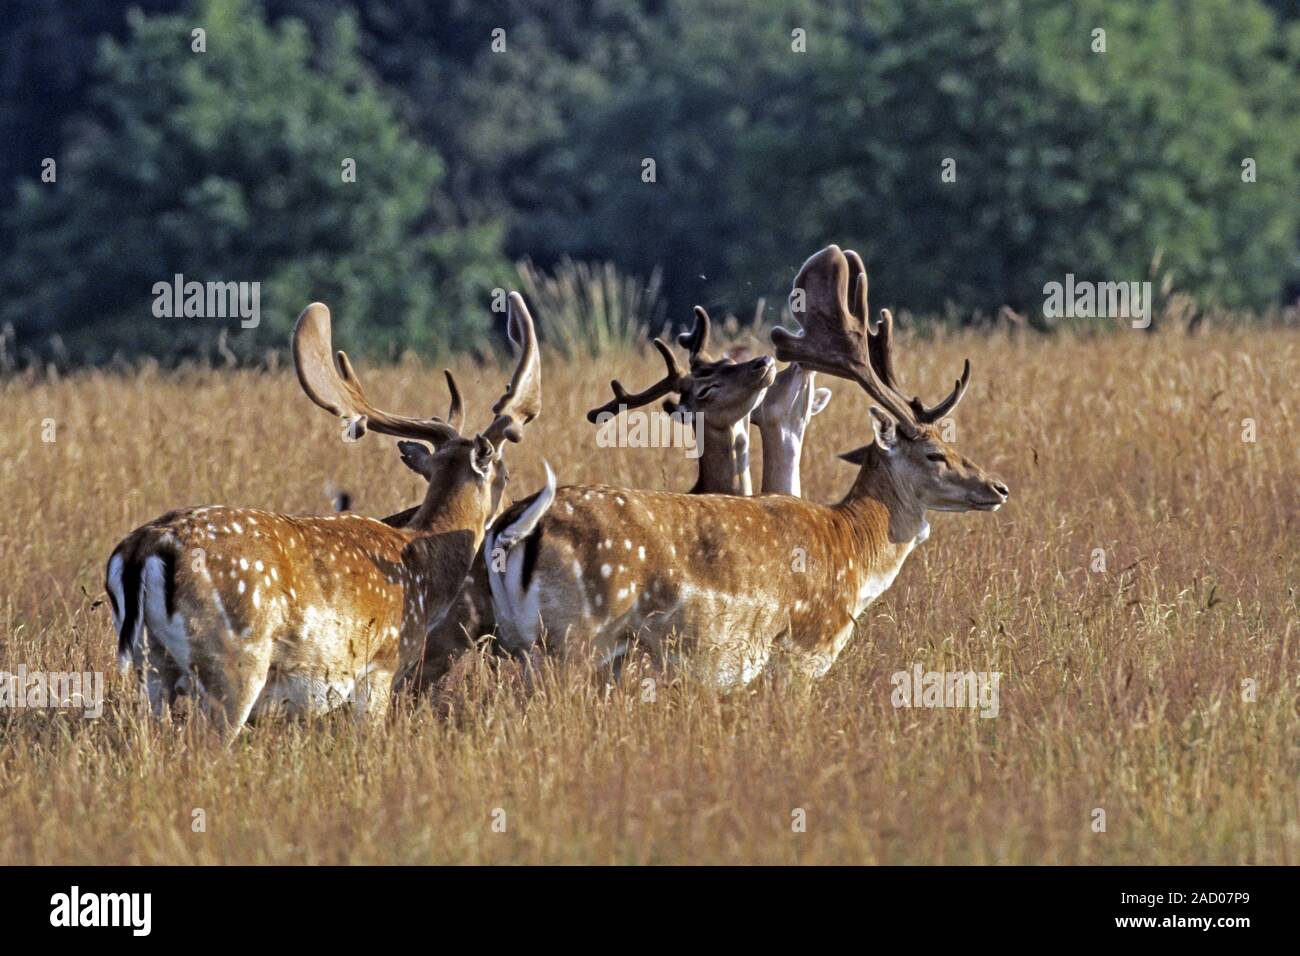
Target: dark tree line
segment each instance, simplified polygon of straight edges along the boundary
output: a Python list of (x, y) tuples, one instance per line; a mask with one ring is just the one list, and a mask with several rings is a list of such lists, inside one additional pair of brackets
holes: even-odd
[[(637, 276), (662, 266), (670, 316), (683, 320), (694, 302), (746, 311), (759, 296), (782, 296), (803, 257), (830, 240), (860, 249), (873, 275), (873, 299), (923, 312), (1039, 308), (1043, 284), (1066, 274), (1112, 282), (1147, 278), (1154, 257), (1181, 288), (1209, 302), (1260, 309), (1295, 293), (1300, 188), (1300, 33), (1295, 2), (1248, 0), (877, 0), (830, 5), (803, 0), (589, 0), (545, 5), (517, 0), (137, 0), (128, 6), (10, 0), (0, 32), (0, 321), (14, 325), (20, 345), (45, 350), (55, 334), (73, 357), (101, 361), (116, 352), (179, 356), (206, 349), (214, 325), (152, 320), (150, 288), (173, 277), (260, 282), (263, 322), (230, 338), (236, 351), (278, 346), (301, 304), (322, 297), (366, 330), (369, 348), (471, 346), (488, 322), (489, 289), (512, 281), (514, 261), (526, 255), (544, 267), (564, 257), (608, 261)], [(56, 160), (56, 181), (41, 181), (46, 157)], [(206, 52), (194, 51), (193, 29), (204, 29)], [(344, 160), (356, 162), (355, 182), (344, 181)]]

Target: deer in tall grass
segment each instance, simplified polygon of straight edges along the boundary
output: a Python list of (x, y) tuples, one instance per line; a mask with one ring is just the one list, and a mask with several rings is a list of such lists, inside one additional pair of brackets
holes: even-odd
[[(690, 364), (684, 369), (662, 339), (653, 342), (666, 365), (666, 376), (643, 391), (632, 395), (616, 380), (610, 383), (615, 399), (588, 412), (589, 421), (603, 425), (621, 411), (644, 407), (663, 397), (668, 414), (686, 413), (697, 428), (696, 440), (699, 444), (698, 478), (690, 493), (752, 494), (749, 464), (749, 423), (752, 415), (763, 437), (762, 491), (799, 495), (799, 454), (808, 420), (823, 409), (830, 397), (830, 389), (812, 387), (813, 374), (793, 363), (773, 376), (774, 363), (769, 357), (737, 363), (730, 355), (716, 360), (709, 355), (710, 317), (702, 307), (696, 307), (694, 327), (677, 337), (677, 344), (687, 350)], [(472, 648), (478, 637), (492, 632), (496, 625), (487, 572), (487, 557), (481, 553), (474, 563), (456, 605), (427, 636), (416, 661), (403, 659), (399, 672), (401, 683), (418, 690), (432, 686), (447, 672), (454, 657)]]
[(683, 369), (667, 344), (657, 338), (652, 342), (666, 364), (666, 376), (638, 393), (629, 393), (617, 379), (610, 383), (614, 398), (588, 412), (588, 420), (603, 427), (621, 411), (639, 408), (665, 397), (664, 409), (671, 415), (682, 415), (696, 427), (698, 477), (690, 493), (752, 495), (749, 429), (751, 419), (758, 425), (763, 443), (762, 491), (800, 495), (799, 462), (804, 432), (810, 418), (824, 408), (830, 397), (830, 389), (812, 387), (812, 374), (794, 363), (777, 373), (772, 358), (765, 356), (737, 363), (730, 355), (715, 360), (708, 352), (711, 322), (707, 311), (697, 305), (692, 329), (677, 336), (677, 343), (688, 350), (689, 364)]
[(352, 513), (303, 517), (215, 506), (169, 512), (132, 532), (111, 552), (105, 578), (122, 664), (143, 673), (150, 704), (156, 714), (182, 690), (190, 690), (227, 740), (251, 717), (275, 709), (315, 716), (349, 702), (358, 717), (373, 719), (384, 715), (402, 646), (415, 647), (455, 600), (490, 521), (499, 509), (508, 474), (501, 455), (506, 441), (521, 441), (523, 429), (540, 411), (540, 370), (533, 322), (520, 295), (510, 294), (508, 326), (521, 351), (518, 363), (488, 425), (476, 435), (462, 436), (458, 421), (400, 417), (371, 405), (345, 353), (332, 353), (329, 309), (317, 302), (299, 316), (293, 335), (293, 353), (300, 383), (313, 402), (348, 421), (350, 434), (358, 438), (368, 431), (401, 438), (402, 459), (429, 481), (423, 503), (399, 526)]
[(859, 258), (832, 245), (808, 259), (795, 280), (790, 302), (803, 332), (772, 331), (778, 358), (857, 382), (880, 407), (871, 406), (871, 442), (841, 457), (859, 466), (857, 477), (840, 503), (828, 507), (788, 496), (688, 495), (590, 485), (558, 488), (550, 475), (544, 489), (506, 509), (484, 541), (487, 550), (504, 549), (505, 559), (488, 572), (501, 640), (520, 650), (543, 646), (562, 655), (613, 667), (636, 644), (667, 662), (685, 661), (708, 682), (722, 689), (743, 686), (761, 672), (777, 648), (784, 648), (790, 668), (817, 678), (830, 668), (850, 638), (863, 611), (890, 586), (913, 548), (928, 536), (927, 511), (995, 511), (1008, 499), (1009, 489), (943, 439), (935, 423), (956, 408), (969, 386), (969, 362), (951, 394), (933, 407), (903, 397), (892, 363), (892, 326), (887, 312), (873, 329), (868, 318), (866, 273)]

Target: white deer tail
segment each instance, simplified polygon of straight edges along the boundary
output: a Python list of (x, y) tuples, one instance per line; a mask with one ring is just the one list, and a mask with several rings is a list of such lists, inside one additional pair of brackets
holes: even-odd
[(532, 644), (535, 640), (538, 625), (535, 607), (530, 613), (529, 591), (541, 544), (540, 524), (556, 497), (556, 478), (548, 463), (544, 462), (546, 482), (543, 488), (529, 498), (517, 502), (504, 512), (486, 536), (484, 545), (489, 583), (497, 620), (508, 643)]
[(499, 531), (494, 528), (493, 535), (498, 546), (510, 550), (533, 533), (537, 525), (553, 503), (556, 492), (556, 478), (548, 463), (543, 461), (547, 479), (544, 487), (529, 499), (524, 499), (503, 513), (501, 521), (496, 524), (500, 526)]

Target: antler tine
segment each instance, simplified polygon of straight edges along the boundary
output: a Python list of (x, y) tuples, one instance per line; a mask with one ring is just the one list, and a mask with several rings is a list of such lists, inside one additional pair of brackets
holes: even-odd
[(924, 423), (934, 423), (952, 412), (963, 398), (969, 383), (971, 368), (969, 359), (965, 359), (962, 375), (956, 382), (953, 391), (944, 399), (934, 406), (925, 407), (916, 396), (910, 400), (910, 405), (917, 420)]
[(444, 370), (450, 396), (450, 401), (446, 421), (459, 432), (463, 429), (464, 421), (464, 410), (462, 397), (455, 380), (450, 370)]
[(854, 268), (842, 250), (832, 244), (808, 259), (796, 277), (791, 295), (791, 309), (802, 328), (801, 332), (793, 333), (779, 327), (773, 329), (771, 335), (778, 359), (855, 381), (896, 420), (905, 434), (916, 435), (916, 423), (906, 402), (882, 380), (871, 359), (871, 332), (867, 325), (865, 313), (866, 280), (864, 268), (854, 280), (854, 301), (860, 305), (858, 312), (850, 306), (849, 285)]
[(886, 308), (880, 311), (879, 320), (874, 328), (870, 324), (868, 301), (869, 280), (862, 258), (853, 250), (843, 250), (849, 266), (851, 292), (849, 302), (850, 309), (856, 320), (866, 326), (869, 360), (880, 380), (901, 399), (907, 399), (898, 382), (892, 361), (893, 333), (893, 315)]
[[(893, 322), (892, 313), (887, 309), (881, 309), (876, 331), (869, 335), (869, 350), (872, 363), (881, 380), (901, 398), (906, 394), (897, 379), (892, 362), (892, 340)], [(963, 397), (970, 380), (970, 363), (968, 358), (964, 364), (962, 375), (949, 395), (936, 405), (926, 407), (916, 395), (907, 400), (913, 417), (918, 423), (927, 424), (934, 423), (952, 412)]]
[(706, 351), (710, 335), (711, 321), (708, 313), (702, 306), (696, 305), (694, 309), (695, 323), (690, 331), (681, 333), (677, 337), (677, 344), (688, 351), (692, 365), (712, 361)]
[(617, 413), (618, 409), (627, 403), (629, 395), (626, 389), (618, 380), (610, 380), (610, 386), (614, 396), (612, 400), (594, 409), (588, 411), (587, 416), (590, 422), (595, 423), (600, 415), (607, 412)]
[[(896, 377), (892, 360), (893, 332), (893, 322), (892, 313), (887, 309), (881, 309), (876, 329), (868, 333), (869, 356), (881, 380), (901, 397), (905, 397)], [(864, 294), (862, 305), (865, 317), (866, 302)], [(865, 286), (865, 275), (862, 284)]]
[(541, 371), (534, 322), (521, 295), (512, 291), (508, 298), (507, 332), (512, 341), (520, 346), (521, 352), (516, 368), (504, 392), (492, 408), (495, 418), (482, 434), (498, 447), (503, 439), (518, 442), (522, 440), (522, 428), (536, 418), (541, 410)]
[(892, 360), (893, 331), (892, 314), (887, 310), (881, 309), (880, 319), (875, 328), (870, 327), (868, 296), (869, 279), (862, 258), (853, 250), (843, 250), (849, 266), (851, 292), (849, 302), (850, 310), (858, 322), (866, 326), (869, 359), (880, 380), (901, 399), (905, 398), (894, 371)]
[(437, 444), (459, 436), (458, 429), (438, 418), (416, 419), (393, 415), (370, 404), (346, 354), (341, 351), (332, 355), (330, 311), (323, 303), (315, 302), (306, 307), (296, 322), (292, 338), (292, 349), (297, 376), (304, 391), (313, 402), (337, 416), (355, 421), (358, 438), (366, 430), (399, 437), (421, 439)]
[(850, 294), (849, 303), (850, 311), (859, 322), (866, 323), (868, 319), (867, 303), (868, 299), (868, 280), (864, 263), (859, 254), (852, 250), (843, 250), (849, 269), (849, 284)]
[(611, 381), (611, 388), (615, 397), (610, 401), (589, 411), (587, 417), (589, 422), (596, 423), (602, 415), (608, 413), (617, 414), (621, 408), (635, 408), (649, 404), (661, 397), (680, 390), (682, 381), (688, 375), (679, 365), (669, 346), (657, 337), (652, 340), (654, 345), (665, 361), (666, 371), (664, 378), (650, 386), (642, 392), (631, 394), (616, 380)]

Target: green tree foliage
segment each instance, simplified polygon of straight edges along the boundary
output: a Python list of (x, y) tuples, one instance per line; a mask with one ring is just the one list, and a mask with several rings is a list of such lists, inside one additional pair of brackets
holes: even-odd
[[(536, 176), (538, 164), (576, 132), (580, 112), (616, 94), (629, 71), (654, 67), (644, 51), (659, 27), (660, 0), (567, 0), (557, 4), (530, 0), (266, 0), (270, 17), (288, 16), (323, 26), (344, 11), (356, 11), (360, 53), (393, 95), (405, 118), (444, 155), (448, 164), (448, 186), (460, 208), (476, 215), (511, 215), (549, 207), (554, 198)], [(529, 254), (516, 242), (517, 257)], [(494, 44), (494, 31), (500, 30), (500, 43)], [(731, 25), (711, 24), (725, 32)]]
[[(1083, 279), (1143, 279), (1157, 253), (1179, 286), (1212, 301), (1259, 307), (1277, 300), (1287, 277), (1296, 273), (1299, 126), (1294, 43), (1288, 50), (1266, 8), (1238, 0), (1042, 3), (1013, 0), (883, 0), (858, 6), (713, 0), (670, 3), (659, 13), (640, 68), (623, 71), (620, 83), (584, 96), (564, 137), (538, 153), (539, 206), (516, 213), (511, 239), (544, 260), (559, 253), (608, 256), (629, 269), (662, 263), (675, 315), (688, 298), (722, 298), (738, 304), (758, 291), (782, 292), (805, 254), (831, 240), (862, 250), (886, 300), (920, 309), (1037, 306), (1043, 283), (1071, 271)], [(657, 160), (657, 183), (645, 184), (638, 177), (643, 156)], [(1242, 182), (1242, 161), (1256, 160), (1257, 182)], [(1093, 52), (1093, 29), (1106, 29), (1106, 52)], [(806, 53), (793, 52), (795, 29), (805, 30)], [(954, 160), (955, 182), (941, 178), (944, 159)]]
[[(58, 187), (34, 183), (28, 146), (20, 201), (0, 224), (15, 250), (0, 268), (0, 316), (18, 324), (21, 344), (57, 331), (92, 357), (122, 346), (164, 355), (199, 347), (213, 327), (151, 320), (148, 288), (177, 271), (196, 279), (261, 279), (268, 324), (256, 333), (230, 336), (236, 348), (279, 344), (300, 303), (320, 296), (370, 330), (374, 347), (470, 344), (486, 322), (480, 290), (507, 281), (500, 252), (548, 270), (569, 259), (616, 263), (622, 273), (646, 278), (661, 268), (668, 317), (684, 322), (695, 302), (747, 311), (759, 295), (782, 297), (803, 258), (831, 240), (860, 250), (869, 264), (875, 302), (925, 311), (1041, 307), (1043, 285), (1072, 271), (1080, 280), (1145, 280), (1157, 255), (1162, 273), (1206, 302), (1262, 308), (1300, 289), (1300, 82), (1300, 29), (1293, 0), (707, 0), (264, 0), (268, 28), (246, 1), (198, 0), (189, 14), (132, 19), (129, 36), (112, 17), (71, 25), (82, 62), (92, 30), (127, 38), (107, 45), (85, 106), (80, 78), (51, 107), (73, 111), (60, 127)], [(59, 19), (39, 0), (17, 0), (29, 39)], [(0, 38), (0, 51), (46, 50), (17, 73), (60, 61), (52, 50)], [(9, 127), (50, 134), (29, 102)], [(189, 52), (189, 29), (208, 28), (209, 53)], [(342, 157), (358, 160), (358, 183), (340, 183)], [(1255, 182), (1242, 182), (1244, 160), (1254, 161)]]
[[(98, 42), (104, 37), (122, 38), (126, 32), (126, 7), (116, 3), (73, 5), (59, 0), (5, 0), (0, 31), (0, 173), (0, 209), (11, 201), (19, 176), (36, 176), (41, 158), (62, 154), (64, 126), (57, 119), (84, 110)], [(183, 0), (133, 0), (133, 7), (146, 13), (175, 12)]]
[[(224, 326), (233, 350), (247, 353), (283, 345), (297, 311), (311, 299), (324, 299), (348, 322), (348, 341), (373, 348), (467, 346), (479, 338), (488, 315), (475, 295), (502, 277), (498, 229), (489, 224), (469, 229), (457, 225), (440, 185), (444, 169), (436, 152), (404, 133), (387, 102), (356, 56), (351, 23), (338, 20), (315, 51), (302, 24), (287, 20), (272, 30), (244, 0), (206, 0), (190, 16), (130, 17), (130, 35), (123, 44), (103, 44), (91, 120), (77, 128), (60, 160), (57, 184), (24, 181), (10, 224), (16, 250), (3, 267), (1, 317), (16, 324), (20, 343), (59, 333), (74, 356), (97, 360), (118, 349), (176, 356), (203, 350)], [(250, 330), (230, 320), (154, 318), (152, 288), (178, 272), (188, 280), (261, 282), (261, 325)], [(191, 50), (191, 30), (206, 29), (206, 53)], [(356, 160), (356, 182), (344, 182), (343, 160)]]

